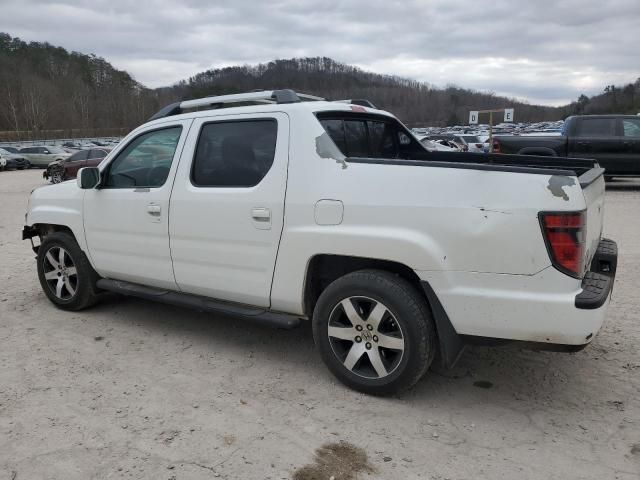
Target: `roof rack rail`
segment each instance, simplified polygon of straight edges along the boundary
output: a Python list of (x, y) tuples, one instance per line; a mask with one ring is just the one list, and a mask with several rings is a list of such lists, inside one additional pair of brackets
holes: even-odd
[(202, 107), (207, 107), (211, 109), (221, 108), (224, 104), (239, 103), (251, 103), (278, 104), (297, 103), (303, 100), (314, 100), (318, 101), (326, 99), (321, 97), (305, 94), (297, 93), (290, 89), (258, 91), (244, 93), (206, 97), (198, 99), (176, 102), (166, 106), (161, 109), (149, 119), (149, 121), (183, 113), (185, 110)]
[(376, 105), (374, 104), (370, 101), (366, 99), (346, 99), (342, 100), (335, 100), (335, 102), (341, 103), (345, 103), (367, 107), (375, 109), (377, 109)]

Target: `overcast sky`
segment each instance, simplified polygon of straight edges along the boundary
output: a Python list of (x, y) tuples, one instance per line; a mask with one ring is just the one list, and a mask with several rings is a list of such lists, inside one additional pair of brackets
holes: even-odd
[(629, 83), (640, 77), (640, 0), (421, 0), (282, 1), (236, 0), (228, 2), (208, 0), (0, 0), (0, 30), (27, 40), (44, 41), (73, 50), (102, 56), (118, 68), (126, 70), (142, 83), (150, 87), (167, 85), (209, 68), (265, 62), (273, 59), (306, 56), (325, 56), (378, 73), (393, 74), (420, 80), (442, 87), (449, 84), (526, 99), (532, 103), (563, 104), (577, 98), (580, 93), (593, 94), (601, 92), (606, 85)]

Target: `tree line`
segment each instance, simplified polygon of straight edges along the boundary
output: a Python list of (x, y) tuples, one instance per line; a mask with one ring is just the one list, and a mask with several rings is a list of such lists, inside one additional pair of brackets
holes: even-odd
[(126, 72), (118, 70), (101, 57), (70, 51), (45, 43), (27, 42), (0, 32), (0, 131), (15, 132), (15, 137), (36, 138), (42, 131), (80, 129), (130, 129), (144, 122), (163, 105), (179, 100), (262, 89), (288, 88), (332, 99), (363, 98), (392, 113), (411, 126), (438, 126), (466, 124), (469, 110), (511, 107), (516, 109), (516, 122), (530, 122), (561, 119), (573, 114), (612, 113), (640, 113), (640, 80), (623, 87), (607, 86), (603, 93), (590, 98), (582, 94), (574, 103), (561, 107), (538, 106), (496, 95), (452, 86), (439, 88), (427, 83), (391, 75), (376, 74), (323, 57), (277, 60), (252, 66), (247, 65), (207, 70), (168, 87), (149, 89), (137, 82)]
[(102, 58), (66, 50), (46, 43), (32, 42), (28, 43), (0, 32), (0, 131), (16, 132), (18, 137), (37, 138), (40, 132), (48, 130), (132, 128), (145, 120), (158, 108), (157, 94), (136, 82), (127, 72), (119, 71)]

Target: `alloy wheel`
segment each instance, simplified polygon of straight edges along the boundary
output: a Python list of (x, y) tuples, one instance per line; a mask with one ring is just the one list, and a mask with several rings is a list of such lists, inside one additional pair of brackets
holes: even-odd
[(78, 287), (78, 282), (77, 269), (69, 253), (63, 247), (54, 246), (49, 249), (44, 256), (43, 265), (43, 269), (45, 280), (50, 289), (56, 297), (62, 300), (70, 300), (76, 294)]
[(328, 327), (328, 337), (333, 352), (346, 369), (359, 376), (371, 379), (380, 379), (386, 377), (395, 371), (401, 362), (405, 348), (405, 338), (401, 327), (394, 315), (383, 303), (368, 297), (354, 296), (344, 299), (335, 306), (330, 315)]
[(63, 180), (63, 176), (61, 171), (57, 170), (53, 172), (51, 176), (52, 183), (61, 183)]

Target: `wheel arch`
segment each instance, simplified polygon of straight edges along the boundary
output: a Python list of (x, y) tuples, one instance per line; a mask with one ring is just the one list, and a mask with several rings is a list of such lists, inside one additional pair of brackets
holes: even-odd
[(32, 243), (33, 250), (37, 254), (40, 245), (34, 245), (32, 239), (39, 236), (40, 242), (48, 235), (58, 232), (67, 233), (76, 241), (82, 250), (84, 250), (78, 237), (71, 228), (65, 225), (48, 223), (34, 223), (33, 225), (24, 227), (22, 236), (23, 240), (29, 239)]
[(455, 330), (447, 314), (433, 289), (427, 282), (420, 279), (413, 269), (404, 264), (394, 261), (363, 257), (327, 254), (319, 254), (314, 256), (309, 260), (304, 278), (303, 297), (303, 305), (305, 316), (311, 318), (317, 301), (323, 290), (333, 281), (349, 273), (360, 270), (371, 269), (386, 271), (395, 274), (409, 282), (425, 300), (432, 313), (436, 330), (438, 348), (436, 361), (440, 361), (443, 367), (450, 368), (455, 364), (462, 352), (464, 345), (462, 338)]

